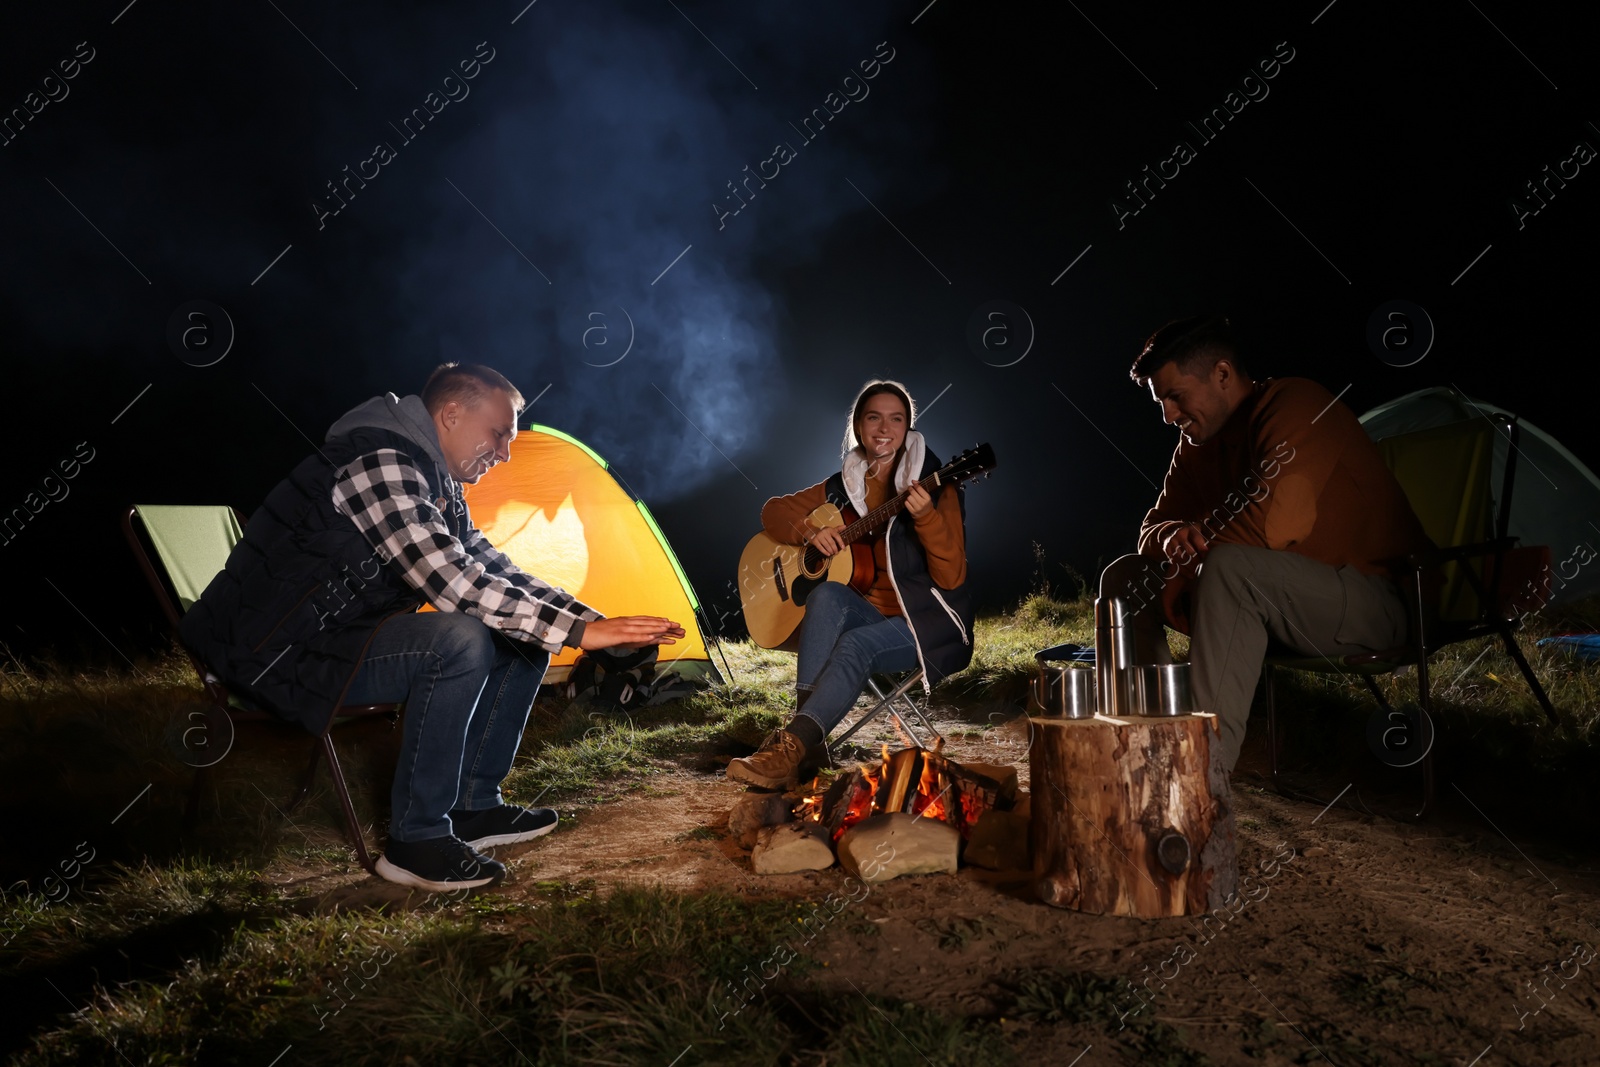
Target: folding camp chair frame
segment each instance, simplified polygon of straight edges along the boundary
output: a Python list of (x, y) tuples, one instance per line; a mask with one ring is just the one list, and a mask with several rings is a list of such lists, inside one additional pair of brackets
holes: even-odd
[[(1373, 678), (1377, 675), (1391, 673), (1409, 664), (1417, 669), (1418, 703), (1425, 716), (1434, 717), (1428, 665), (1429, 656), (1449, 645), (1484, 636), (1499, 636), (1508, 654), (1513, 658), (1552, 726), (1560, 726), (1561, 719), (1514, 637), (1522, 616), (1507, 609), (1516, 597), (1508, 585), (1506, 557), (1518, 544), (1508, 533), (1520, 434), (1515, 417), (1496, 413), (1485, 417), (1509, 439), (1492, 539), (1415, 554), (1397, 562), (1405, 597), (1410, 635), (1406, 645), (1390, 650), (1311, 661), (1305, 657), (1268, 656), (1262, 673), (1268, 725), (1268, 747), (1271, 782), (1278, 793), (1297, 797), (1282, 782), (1280, 763), (1281, 728), (1277, 714), (1275, 675), (1281, 669), (1357, 674), (1386, 715), (1394, 712)], [(1428, 603), (1424, 576), (1454, 562), (1477, 596), (1478, 617), (1461, 621), (1436, 619), (1437, 605)], [(1432, 803), (1436, 786), (1432, 744), (1420, 760), (1423, 784), (1422, 804), (1411, 817), (1422, 820)], [(1537, 546), (1543, 566), (1548, 566), (1548, 547)], [(1470, 564), (1481, 560), (1487, 577), (1481, 577)], [(1303, 797), (1321, 803), (1321, 798)]]
[[(174, 641), (184, 651), (203, 686), (209, 706), (208, 716), (225, 716), (231, 725), (252, 722), (266, 722), (289, 726), (294, 725), (277, 715), (253, 706), (233, 693), (182, 640), (180, 630), (181, 613), (177, 597), (153, 555), (145, 524), (135, 504), (122, 517), (123, 532), (161, 608)], [(338, 708), (313, 744), (308, 763), (296, 792), (290, 799), (284, 813), (293, 812), (308, 798), (320, 761), (326, 761), (343, 817), (344, 829), (362, 867), (373, 874), (376, 862), (369, 851), (331, 735), (332, 726), (342, 721), (374, 715), (388, 715), (394, 723), (402, 704), (349, 705)], [(191, 830), (197, 821), (201, 796), (210, 780), (210, 765), (197, 768), (185, 811), (184, 827)], [(231, 509), (242, 529), (245, 518), (235, 509)]]
[[(924, 671), (919, 668), (906, 675), (886, 693), (876, 677), (868, 677), (867, 686), (876, 699), (876, 703), (842, 734), (830, 743), (840, 746), (878, 715), (887, 712), (900, 730), (920, 747), (927, 748), (941, 740), (942, 736), (933, 726), (919, 706), (909, 695), (910, 689), (923, 681)], [(928, 742), (920, 741), (896, 706), (903, 706), (921, 725), (930, 737)]]

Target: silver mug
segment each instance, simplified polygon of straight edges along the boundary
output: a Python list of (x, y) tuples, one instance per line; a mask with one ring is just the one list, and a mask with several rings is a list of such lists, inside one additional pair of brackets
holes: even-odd
[(1188, 663), (1138, 665), (1127, 668), (1128, 680), (1133, 714), (1145, 716), (1177, 716), (1191, 714), (1195, 710)]
[(1096, 672), (1089, 666), (1067, 666), (1041, 662), (1039, 670), (1031, 679), (1030, 692), (1035, 714), (1044, 717), (1082, 719), (1093, 718), (1098, 707)]

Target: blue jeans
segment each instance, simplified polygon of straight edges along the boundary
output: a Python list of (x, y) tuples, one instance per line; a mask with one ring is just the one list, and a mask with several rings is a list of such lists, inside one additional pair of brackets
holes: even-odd
[(797, 673), (797, 690), (810, 693), (800, 713), (817, 721), (825, 735), (848, 714), (872, 674), (915, 670), (921, 664), (910, 628), (904, 616), (887, 618), (845, 583), (829, 582), (817, 587), (808, 597), (800, 634)]
[(483, 810), (503, 803), (499, 785), (509, 771), (550, 656), (541, 649), (500, 635), (476, 618), (460, 612), (429, 612), (393, 617), (380, 627), (345, 698), (346, 705), (404, 702), (402, 747), (392, 789), (391, 840), (413, 842), (449, 836), (454, 831), (448, 814), (452, 809)]

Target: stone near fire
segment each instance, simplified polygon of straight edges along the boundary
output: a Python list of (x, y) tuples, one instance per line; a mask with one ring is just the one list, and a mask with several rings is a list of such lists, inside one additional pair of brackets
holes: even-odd
[(1013, 811), (990, 810), (982, 815), (972, 829), (963, 857), (968, 864), (994, 870), (1030, 870), (1028, 839), (1029, 827), (1028, 815)]
[(729, 832), (741, 848), (750, 849), (756, 845), (759, 831), (766, 827), (778, 825), (792, 820), (792, 800), (779, 793), (761, 792), (747, 792), (736, 800), (729, 816)]
[(957, 870), (960, 835), (954, 828), (938, 820), (904, 813), (877, 814), (850, 828), (838, 841), (839, 863), (850, 873), (869, 885), (901, 876), (931, 873), (953, 873)]
[(760, 829), (751, 857), (752, 869), (759, 874), (772, 875), (827, 869), (834, 864), (833, 852), (811, 824), (794, 822)]

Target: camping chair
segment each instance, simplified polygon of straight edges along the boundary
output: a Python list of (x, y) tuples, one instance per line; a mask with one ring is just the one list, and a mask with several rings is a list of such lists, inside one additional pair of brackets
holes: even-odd
[[(123, 531), (164, 613), (174, 640), (185, 652), (200, 679), (208, 701), (207, 722), (215, 737), (218, 724), (267, 721), (288, 724), (279, 716), (254, 706), (231, 692), (181, 640), (178, 623), (224, 565), (234, 545), (242, 538), (242, 520), (234, 509), (224, 506), (134, 505), (123, 515)], [(306, 771), (286, 810), (292, 812), (308, 797), (320, 759), (325, 759), (342, 809), (345, 829), (362, 866), (371, 874), (375, 862), (368, 851), (330, 733), (334, 723), (376, 714), (396, 715), (398, 703), (340, 707), (313, 746)], [(192, 827), (197, 818), (200, 798), (209, 780), (210, 765), (198, 766), (186, 809), (185, 827)]]
[[(1410, 634), (1406, 645), (1385, 651), (1331, 658), (1269, 653), (1262, 673), (1268, 724), (1269, 763), (1274, 788), (1284, 794), (1279, 765), (1280, 726), (1277, 717), (1274, 678), (1280, 668), (1359, 676), (1386, 715), (1394, 713), (1373, 678), (1411, 664), (1417, 670), (1418, 702), (1424, 714), (1432, 718), (1428, 657), (1450, 644), (1498, 634), (1553, 726), (1561, 720), (1513, 635), (1525, 612), (1542, 605), (1538, 596), (1526, 591), (1538, 588), (1549, 559), (1548, 546), (1518, 546), (1508, 531), (1518, 452), (1516, 417), (1499, 414), (1386, 438), (1376, 444), (1436, 548), (1397, 562), (1398, 584), (1406, 600)], [(1434, 771), (1431, 743), (1421, 762), (1424, 796), (1414, 818), (1422, 819), (1434, 797)], [(1505, 433), (1510, 440), (1498, 495), (1492, 489), (1492, 471), (1496, 431)]]
[[(887, 693), (877, 677), (868, 677), (867, 687), (876, 699), (876, 703), (832, 743), (841, 745), (870, 721), (886, 711), (900, 730), (920, 747), (928, 748), (943, 738), (929, 721), (923, 711), (908, 693), (923, 680), (924, 672), (920, 667), (906, 675), (898, 682), (889, 681), (891, 688)], [(920, 740), (899, 711), (900, 706), (907, 709), (929, 735), (927, 744)]]

